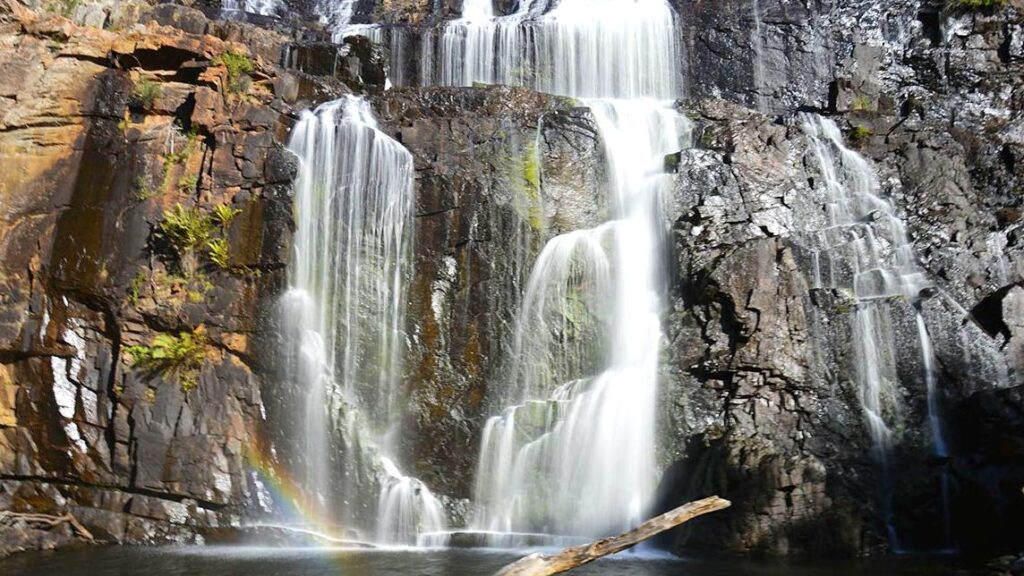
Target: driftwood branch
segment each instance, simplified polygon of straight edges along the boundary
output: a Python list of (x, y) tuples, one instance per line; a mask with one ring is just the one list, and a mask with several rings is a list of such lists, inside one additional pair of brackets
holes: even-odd
[(16, 522), (23, 522), (33, 528), (48, 530), (53, 528), (61, 524), (66, 523), (82, 538), (91, 542), (94, 541), (94, 537), (72, 514), (66, 514), (61, 516), (33, 513), (22, 513), (7, 511), (0, 511), (0, 525), (5, 525), (12, 524)]
[(620, 552), (669, 529), (673, 528), (699, 516), (724, 509), (732, 504), (728, 501), (715, 496), (687, 504), (645, 522), (636, 528), (618, 536), (603, 539), (585, 545), (568, 548), (558, 553), (550, 555), (534, 554), (521, 559), (501, 569), (495, 576), (549, 576), (561, 573), (589, 563), (602, 557)]

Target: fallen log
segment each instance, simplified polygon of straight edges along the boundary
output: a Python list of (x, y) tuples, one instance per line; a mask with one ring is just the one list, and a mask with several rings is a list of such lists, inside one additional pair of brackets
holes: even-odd
[(630, 531), (618, 536), (603, 539), (585, 545), (568, 548), (558, 553), (549, 555), (535, 554), (525, 557), (501, 569), (495, 576), (552, 576), (581, 566), (608, 555), (614, 554), (632, 547), (641, 542), (699, 516), (724, 509), (731, 505), (730, 501), (714, 496), (687, 504), (647, 521)]
[(94, 536), (70, 513), (60, 516), (37, 513), (21, 513), (9, 511), (0, 511), (0, 526), (14, 522), (20, 521), (33, 528), (47, 530), (63, 523), (68, 523), (71, 527), (73, 531), (77, 532), (80, 537), (91, 542), (94, 541)]

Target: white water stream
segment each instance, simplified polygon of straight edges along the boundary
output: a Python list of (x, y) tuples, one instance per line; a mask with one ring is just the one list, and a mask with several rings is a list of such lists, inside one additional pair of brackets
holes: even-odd
[[(406, 351), (405, 320), (406, 288), (411, 271), (413, 180), (412, 157), (406, 149), (378, 129), (367, 101), (349, 96), (305, 113), (293, 132), (290, 148), (301, 160), (295, 200), (297, 227), (290, 289), (283, 299), (283, 318), (289, 337), (290, 379), (304, 387), (308, 398), (296, 419), (304, 423), (306, 475), (305, 485), (314, 506), (342, 516), (331, 520), (349, 521), (356, 508), (377, 504), (377, 541), (413, 545), (419, 532), (442, 530), (444, 522), (440, 504), (423, 483), (402, 474), (393, 460), (395, 438), (400, 434), (399, 413), (402, 354)], [(343, 466), (332, 466), (333, 436), (345, 446)], [(376, 477), (377, 499), (358, 480)]]
[[(851, 338), (861, 406), (882, 476), (883, 506), (889, 508), (894, 472), (891, 452), (894, 438), (893, 426), (900, 418), (901, 407), (898, 399), (897, 348), (891, 316), (891, 306), (896, 299), (914, 303), (930, 285), (915, 260), (904, 222), (896, 214), (892, 205), (880, 196), (881, 187), (875, 170), (863, 156), (845, 145), (840, 128), (831, 120), (805, 113), (802, 119), (803, 129), (811, 144), (828, 196), (828, 227), (815, 232), (818, 249), (814, 254), (814, 288), (830, 288), (848, 296), (853, 307), (853, 333)], [(938, 377), (934, 350), (924, 318), (918, 311), (915, 318), (920, 355), (927, 389), (928, 420), (933, 454), (941, 458), (948, 456), (940, 416)], [(890, 540), (894, 548), (900, 548), (894, 527), (890, 524)], [(891, 517), (891, 508), (884, 511)]]
[(584, 98), (649, 98), (670, 99), (678, 96), (678, 54), (674, 15), (666, 0), (562, 0), (549, 13), (539, 14), (546, 7), (541, 0), (523, 0), (513, 15), (496, 17), (490, 4), (484, 0), (465, 0), (462, 18), (445, 25), (438, 47), (430, 35), (424, 37), (423, 58), (434, 61), (424, 69), (424, 84), (467, 86), (477, 83), (527, 86), (542, 92)]
[(751, 0), (754, 26), (751, 32), (751, 43), (754, 53), (754, 87), (756, 91), (756, 103), (758, 111), (762, 113), (767, 113), (769, 107), (767, 93), (767, 78), (764, 57), (764, 28), (760, 0)]
[(224, 0), (222, 3), (222, 9), (226, 11), (239, 11), (268, 16), (278, 15), (283, 8), (281, 0)]
[[(594, 536), (622, 531), (643, 520), (649, 512), (656, 481), (655, 452), (655, 416), (663, 302), (660, 253), (662, 237), (660, 205), (667, 178), (663, 173), (663, 156), (680, 148), (679, 118), (669, 104), (645, 100), (589, 101), (605, 143), (614, 206), (613, 220), (595, 229), (575, 231), (552, 239), (539, 258), (529, 282), (517, 328), (515, 364), (505, 397), (510, 406), (486, 424), (476, 486), (479, 511), (474, 528), (490, 531)], [(566, 349), (561, 343), (567, 333), (591, 322), (600, 323), (597, 340), (583, 343), (582, 349)], [(596, 356), (599, 373), (587, 372), (589, 358)]]
[(465, 0), (461, 19), (446, 24), (438, 40), (425, 35), (423, 77), (427, 82), (445, 85), (510, 84), (581, 99), (593, 112), (604, 146), (612, 207), (609, 221), (595, 228), (573, 231), (551, 239), (541, 252), (530, 276), (516, 325), (513, 362), (499, 399), (504, 408), (486, 423), (476, 481), (474, 529), (489, 534), (493, 546), (519, 541), (514, 535), (554, 534), (565, 541), (623, 531), (649, 514), (657, 478), (655, 420), (663, 296), (661, 195), (670, 178), (664, 174), (664, 156), (682, 148), (687, 123), (674, 111), (672, 100), (679, 94), (674, 14), (665, 0), (563, 0), (549, 13), (541, 0), (520, 2), (514, 15), (497, 16), (489, 0)]

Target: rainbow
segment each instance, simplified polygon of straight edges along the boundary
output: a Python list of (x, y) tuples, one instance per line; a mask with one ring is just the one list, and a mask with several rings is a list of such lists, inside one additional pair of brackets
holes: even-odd
[(345, 541), (341, 536), (343, 529), (332, 521), (315, 503), (314, 498), (302, 488), (301, 484), (294, 480), (289, 471), (276, 464), (272, 455), (257, 437), (254, 442), (245, 447), (244, 457), (251, 469), (257, 473), (264, 485), (271, 494), (275, 503), (283, 506), (282, 517), (289, 529), (315, 536), (324, 540), (341, 543)]

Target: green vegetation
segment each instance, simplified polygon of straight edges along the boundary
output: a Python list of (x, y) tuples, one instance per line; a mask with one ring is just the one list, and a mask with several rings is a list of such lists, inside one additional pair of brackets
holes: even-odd
[(1003, 7), (1007, 5), (1007, 0), (947, 0), (946, 8), (953, 10), (965, 10), (969, 11), (993, 9)]
[(155, 196), (155, 192), (149, 184), (146, 178), (142, 176), (137, 176), (133, 182), (134, 197), (141, 202), (149, 199)]
[(165, 212), (164, 217), (159, 226), (158, 235), (167, 242), (177, 257), (182, 271), (187, 279), (194, 279), (197, 275), (200, 259), (204, 257), (219, 268), (227, 270), (230, 266), (230, 253), (229, 244), (226, 238), (230, 222), (241, 211), (226, 205), (218, 205), (209, 212), (196, 208), (187, 208), (177, 203), (174, 208)]
[(152, 282), (154, 290), (154, 299), (159, 305), (168, 304), (174, 307), (183, 300), (192, 303), (200, 303), (206, 298), (206, 294), (213, 289), (213, 285), (206, 276), (198, 272), (189, 277), (168, 273), (164, 270), (158, 269), (153, 272)]
[(541, 192), (541, 170), (539, 153), (536, 143), (532, 142), (527, 146), (524, 156), (520, 160), (520, 176), (525, 184), (524, 191), (528, 204), (526, 208), (527, 217), (531, 227), (535, 230), (541, 230), (544, 226), (544, 222)]
[(539, 154), (535, 143), (531, 143), (527, 148), (526, 155), (523, 161), (523, 178), (526, 182), (529, 188), (536, 190), (540, 190), (540, 163)]
[(232, 52), (226, 52), (215, 59), (213, 64), (222, 65), (227, 69), (227, 84), (226, 88), (229, 93), (238, 94), (244, 93), (248, 91), (250, 81), (249, 74), (255, 70), (255, 66), (251, 59), (245, 55)]
[(221, 228), (224, 232), (230, 224), (234, 217), (241, 213), (241, 210), (232, 208), (233, 207), (223, 204), (215, 207), (212, 212), (212, 218)]
[(135, 83), (134, 90), (130, 102), (133, 108), (140, 110), (151, 110), (155, 102), (162, 95), (162, 88), (159, 83), (143, 78)]
[(207, 246), (209, 258), (215, 265), (222, 269), (228, 269), (230, 265), (229, 243), (223, 238), (217, 238), (208, 241)]
[[(198, 183), (198, 174), (188, 174), (181, 176), (183, 170), (176, 170), (175, 166), (185, 166), (201, 144), (202, 138), (194, 128), (185, 133), (182, 126), (175, 124), (173, 136), (169, 139), (168, 147), (163, 157), (160, 189), (165, 192), (170, 190), (170, 185), (177, 173), (179, 180), (176, 187), (179, 191), (185, 192), (194, 191)], [(175, 144), (183, 137), (185, 141), (175, 149)]]
[(133, 305), (138, 303), (141, 297), (142, 291), (147, 279), (144, 271), (140, 270), (138, 274), (130, 281), (128, 295), (129, 302), (133, 304)]
[(207, 215), (197, 208), (186, 208), (179, 204), (165, 213), (163, 221), (159, 225), (161, 236), (168, 240), (178, 252), (193, 251), (205, 245), (210, 238), (212, 233), (211, 222)]
[(185, 145), (178, 149), (167, 154), (164, 159), (165, 165), (180, 164), (186, 163), (198, 146), (200, 139), (198, 132), (194, 128), (186, 134), (186, 141)]
[(513, 204), (520, 218), (528, 222), (533, 230), (542, 230), (545, 226), (541, 193), (542, 175), (540, 154), (536, 142), (531, 142), (523, 149), (518, 147), (506, 156), (501, 157), (495, 164), (513, 194)]
[(569, 110), (583, 106), (582, 102), (577, 99), (572, 97), (562, 96), (555, 96), (555, 98), (558, 103), (560, 108), (564, 109)]
[(205, 330), (201, 327), (192, 332), (183, 331), (177, 336), (169, 334), (160, 334), (154, 337), (149, 345), (138, 345), (126, 347), (125, 352), (132, 358), (132, 366), (144, 370), (150, 374), (176, 378), (185, 392), (194, 389), (198, 383), (198, 373), (204, 360), (207, 341)]
[(80, 3), (80, 0), (52, 0), (47, 3), (45, 7), (47, 11), (69, 18), (74, 15)]
[(852, 128), (849, 134), (849, 140), (852, 145), (859, 147), (865, 145), (873, 135), (873, 132), (868, 128), (860, 126)]
[(178, 189), (183, 192), (190, 192), (195, 190), (198, 184), (198, 176), (195, 174), (188, 174), (180, 179), (178, 185)]
[(862, 112), (871, 110), (873, 102), (870, 97), (864, 96), (859, 96), (855, 98), (851, 104), (851, 109), (854, 111), (858, 111)]

